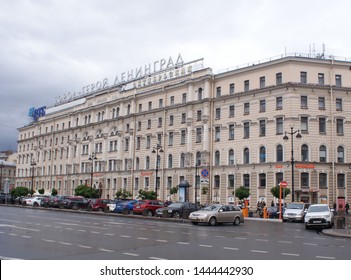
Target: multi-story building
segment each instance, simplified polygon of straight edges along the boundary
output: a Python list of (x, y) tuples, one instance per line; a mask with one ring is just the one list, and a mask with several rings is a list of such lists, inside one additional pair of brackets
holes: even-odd
[(60, 194), (72, 194), (78, 185), (84, 184), (103, 187), (103, 196), (112, 197), (117, 190), (125, 189), (137, 195), (139, 189), (154, 190), (158, 179), (158, 198), (170, 199), (170, 189), (184, 180), (189, 182), (188, 199), (194, 202), (196, 193), (200, 203), (217, 202), (235, 202), (234, 190), (241, 185), (250, 189), (250, 201), (254, 204), (261, 199), (270, 202), (274, 198), (269, 190), (284, 180), (293, 192), (295, 201), (332, 203), (337, 200), (341, 203), (351, 199), (351, 147), (346, 143), (351, 143), (351, 60), (299, 54), (285, 56), (213, 74), (211, 68), (204, 68), (201, 60), (184, 64), (180, 55), (175, 63), (154, 63), (153, 73), (150, 65), (122, 74), (114, 86), (104, 87), (107, 80), (83, 88), (83, 94), (74, 97), (66, 95), (67, 102), (47, 109), (45, 114), (40, 114), (29, 125), (19, 129), (17, 185), (29, 186), (34, 178), (34, 189), (43, 188), (49, 192), (53, 188), (58, 189)]
[(10, 161), (0, 160), (0, 192), (3, 193), (10, 193), (11, 189), (13, 188), (15, 184), (16, 174), (16, 165), (15, 163)]

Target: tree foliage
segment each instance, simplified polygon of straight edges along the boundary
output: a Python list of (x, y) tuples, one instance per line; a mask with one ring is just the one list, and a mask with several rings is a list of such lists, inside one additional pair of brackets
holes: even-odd
[(249, 188), (242, 186), (241, 186), (235, 190), (235, 197), (236, 197), (240, 200), (242, 200), (250, 196), (250, 192)]
[(178, 192), (178, 188), (176, 185), (174, 188), (173, 186), (170, 190), (170, 194), (172, 195), (177, 193)]
[(153, 191), (139, 190), (139, 198), (144, 199), (156, 199), (156, 193)]
[(45, 193), (45, 189), (43, 188), (42, 188), (38, 190), (38, 193), (42, 195)]
[(58, 194), (58, 190), (55, 188), (53, 188), (51, 192), (52, 197), (53, 196), (56, 196)]
[(78, 196), (82, 196), (86, 198), (98, 198), (99, 196), (99, 190), (94, 188), (89, 187), (85, 185), (79, 185), (75, 190), (75, 195)]
[[(271, 192), (272, 194), (275, 198), (279, 198), (280, 194), (280, 187), (278, 186), (271, 188)], [(282, 189), (282, 199), (286, 199), (284, 198), (289, 195), (291, 192), (289, 188), (285, 188), (285, 195), (284, 197), (284, 192)]]
[(130, 198), (134, 195), (131, 192), (127, 191), (124, 189), (123, 190), (121, 189), (117, 191), (115, 195), (115, 196), (117, 199), (122, 198), (127, 199), (125, 198)]
[(27, 196), (29, 193), (29, 191), (27, 187), (17, 187), (11, 190), (11, 196), (16, 197)]

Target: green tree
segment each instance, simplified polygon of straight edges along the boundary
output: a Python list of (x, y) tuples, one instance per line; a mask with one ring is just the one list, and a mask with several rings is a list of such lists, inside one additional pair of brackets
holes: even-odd
[(86, 198), (98, 198), (99, 196), (99, 190), (94, 188), (89, 187), (85, 185), (79, 185), (75, 190), (75, 195), (78, 196), (82, 196)]
[(57, 189), (55, 188), (53, 188), (51, 194), (52, 196), (56, 196), (58, 193)]
[(236, 197), (240, 200), (242, 200), (250, 196), (250, 192), (249, 188), (242, 186), (241, 186), (235, 190), (235, 197)]
[(17, 187), (11, 190), (11, 196), (16, 197), (27, 196), (29, 193), (29, 191), (27, 187)]
[(139, 197), (142, 199), (156, 199), (156, 193), (153, 191), (139, 190)]
[(115, 196), (117, 199), (122, 198), (124, 199), (132, 197), (134, 195), (131, 192), (127, 191), (124, 189), (123, 190), (121, 189), (117, 191), (115, 195)]
[[(271, 188), (270, 192), (271, 192), (274, 197), (279, 199), (280, 193), (280, 187), (278, 186)], [(284, 197), (284, 192), (282, 188), (282, 199), (286, 199), (284, 198), (289, 195), (291, 192), (289, 188), (285, 188), (285, 195)]]
[(38, 190), (39, 194), (43, 195), (45, 192), (46, 191), (42, 188)]
[(170, 190), (170, 194), (172, 195), (177, 193), (178, 192), (178, 188), (176, 185), (174, 188), (173, 186)]

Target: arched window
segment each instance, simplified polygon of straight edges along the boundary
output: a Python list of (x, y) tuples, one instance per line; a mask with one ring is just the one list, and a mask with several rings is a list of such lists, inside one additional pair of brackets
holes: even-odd
[(217, 151), (215, 153), (215, 166), (219, 166), (220, 164), (220, 153), (221, 152)]
[(249, 164), (250, 162), (250, 157), (249, 148), (245, 148), (244, 150), (243, 159), (244, 164)]
[(150, 158), (148, 155), (146, 158), (145, 167), (146, 169), (150, 169)]
[(301, 151), (301, 160), (304, 161), (308, 161), (309, 159), (309, 150), (307, 145), (305, 143), (303, 146), (302, 144)]
[(173, 166), (173, 158), (172, 154), (169, 154), (168, 159), (168, 168), (172, 168)]
[(230, 149), (228, 155), (228, 165), (234, 165), (235, 163), (234, 150), (232, 149)]
[(116, 110), (117, 109), (113, 108), (112, 113), (112, 118), (116, 118)]
[(135, 169), (138, 170), (139, 170), (140, 166), (140, 161), (139, 157), (136, 157), (136, 164)]
[(266, 149), (263, 145), (261, 148), (260, 146), (259, 155), (259, 162), (262, 163), (266, 162)]
[(326, 146), (322, 145), (321, 145), (319, 149), (319, 161), (322, 162), (326, 162), (326, 154), (327, 156), (326, 151)]
[(340, 163), (344, 163), (344, 148), (342, 146), (338, 146), (337, 151), (337, 162)]
[(117, 107), (116, 112), (116, 117), (119, 117), (120, 113), (120, 109), (121, 108)]
[(282, 145), (278, 144), (280, 145), (277, 145), (276, 150), (276, 161), (278, 162), (282, 162), (283, 160), (283, 149)]
[(180, 165), (181, 169), (183, 167), (185, 167), (185, 155), (183, 152), (180, 157)]

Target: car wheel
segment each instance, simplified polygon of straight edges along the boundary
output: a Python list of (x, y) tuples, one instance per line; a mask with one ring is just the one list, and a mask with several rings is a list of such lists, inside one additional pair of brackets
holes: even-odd
[(281, 220), (284, 222), (287, 222), (287, 220), (285, 219)]
[(33, 207), (38, 207), (39, 205), (36, 201), (33, 205)]
[(148, 210), (147, 215), (148, 216), (150, 217), (153, 216), (152, 211), (150, 210)]
[(209, 221), (209, 225), (214, 226), (217, 224), (217, 221), (215, 217), (211, 217)]
[(237, 216), (234, 220), (233, 224), (236, 226), (240, 225), (240, 218), (238, 217)]
[(192, 222), (193, 225), (198, 225), (198, 222)]
[(180, 218), (180, 214), (177, 210), (173, 215), (173, 216), (175, 219), (179, 219)]
[(25, 200), (24, 202), (23, 200), (22, 205), (22, 206), (26, 206), (27, 205)]

